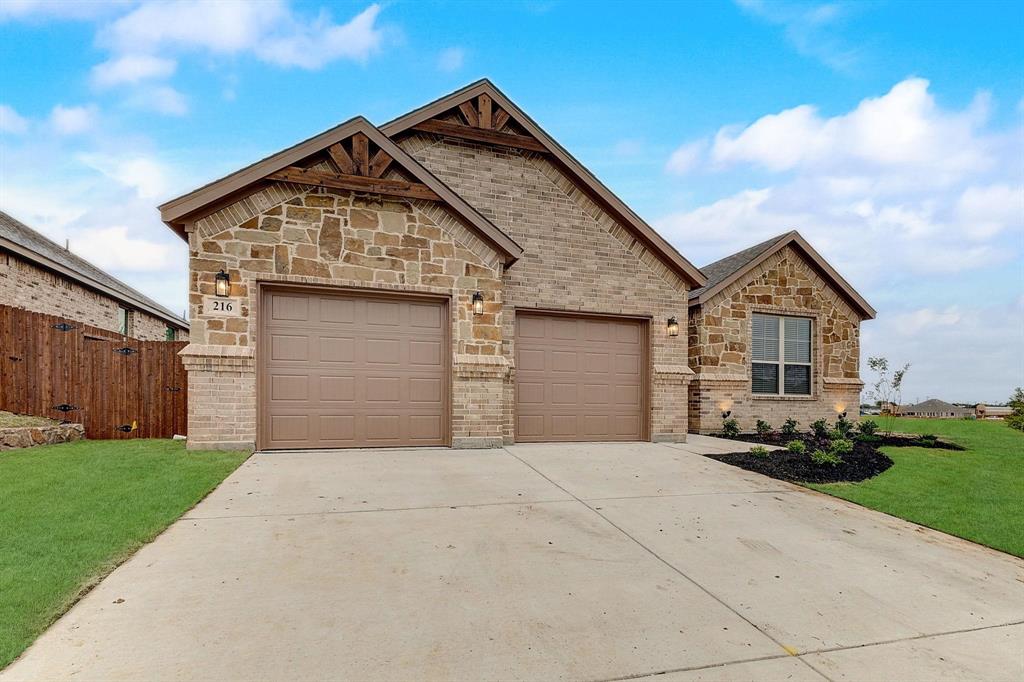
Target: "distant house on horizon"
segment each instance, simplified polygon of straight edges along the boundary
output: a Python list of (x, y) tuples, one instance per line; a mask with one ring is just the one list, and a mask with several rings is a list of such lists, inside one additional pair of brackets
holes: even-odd
[(979, 403), (974, 408), (975, 415), (977, 419), (1003, 419), (1009, 416), (1012, 412), (1012, 408), (1007, 405), (998, 405), (992, 406)]
[(906, 417), (933, 418), (963, 418), (975, 416), (975, 409), (968, 407), (962, 407), (937, 399), (929, 399), (919, 403), (899, 406), (898, 415)]

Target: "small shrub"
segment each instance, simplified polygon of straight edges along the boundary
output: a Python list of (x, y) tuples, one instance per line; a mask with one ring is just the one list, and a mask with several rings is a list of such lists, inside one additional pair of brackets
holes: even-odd
[(796, 454), (803, 454), (806, 450), (806, 445), (803, 441), (799, 440), (793, 440), (788, 443), (787, 448), (789, 452)]
[(737, 438), (740, 433), (739, 425), (736, 419), (732, 418), (723, 421), (722, 432), (723, 437), (733, 439)]
[(841, 434), (844, 439), (853, 431), (855, 424), (844, 416), (837, 417), (835, 424), (835, 430)]
[(883, 437), (876, 435), (857, 435), (857, 440), (863, 443), (873, 445), (881, 442)]
[(826, 465), (835, 466), (841, 463), (841, 458), (837, 455), (827, 451), (818, 449), (811, 453), (810, 457), (814, 463), (821, 465)]
[(798, 422), (791, 418), (787, 418), (780, 430), (782, 435), (788, 437), (794, 437), (797, 433)]
[(862, 436), (874, 436), (877, 432), (879, 428), (877, 422), (870, 420), (859, 421), (857, 425), (857, 431)]
[(760, 439), (766, 439), (771, 435), (772, 429), (771, 425), (764, 420), (758, 419), (756, 423), (755, 429), (757, 434)]
[(933, 434), (923, 434), (917, 439), (920, 446), (933, 448), (938, 446), (938, 437)]
[(845, 439), (838, 439), (833, 441), (830, 447), (830, 453), (839, 456), (851, 453), (854, 449), (854, 445), (852, 441)]
[(828, 422), (823, 418), (810, 423), (811, 429), (815, 437), (820, 440), (824, 440), (828, 438), (829, 430)]
[(1024, 389), (1018, 387), (1007, 403), (1011, 409), (1011, 414), (1005, 420), (1007, 425), (1011, 428), (1018, 430), (1024, 431)]
[(837, 429), (832, 429), (827, 432), (827, 437), (830, 441), (835, 440), (840, 440), (845, 439), (845, 435)]
[(756, 445), (750, 448), (750, 454), (756, 457), (761, 458), (767, 458), (769, 455), (769, 450), (765, 447), (760, 445)]

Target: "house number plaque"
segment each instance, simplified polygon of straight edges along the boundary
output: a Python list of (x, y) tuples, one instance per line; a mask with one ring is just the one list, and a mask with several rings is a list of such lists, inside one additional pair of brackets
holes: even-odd
[(207, 296), (203, 297), (203, 314), (209, 316), (232, 317), (241, 316), (241, 302), (236, 299), (213, 296)]

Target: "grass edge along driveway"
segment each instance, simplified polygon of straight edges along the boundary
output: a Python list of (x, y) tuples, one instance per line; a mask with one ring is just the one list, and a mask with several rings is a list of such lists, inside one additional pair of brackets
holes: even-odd
[(200, 501), (249, 456), (243, 452), (187, 451), (181, 441), (146, 439), (108, 441), (87, 441), (0, 452), (0, 587), (0, 670), (17, 657), (28, 645), (96, 583)]
[(932, 434), (967, 447), (966, 452), (916, 447), (883, 447), (882, 451), (894, 460), (894, 466), (876, 477), (858, 483), (804, 484), (811, 488), (925, 526), (1024, 558), (1024, 494), (1024, 433), (1011, 429), (1002, 420), (922, 419), (899, 418), (895, 421), (894, 432)]

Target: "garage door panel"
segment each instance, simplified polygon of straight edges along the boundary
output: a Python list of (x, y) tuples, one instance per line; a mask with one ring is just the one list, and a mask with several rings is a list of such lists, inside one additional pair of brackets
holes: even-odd
[(516, 321), (516, 440), (520, 442), (610, 440), (638, 440), (642, 438), (645, 424), (644, 413), (644, 323), (640, 321), (547, 315), (519, 312)]
[(355, 339), (351, 337), (333, 337), (321, 336), (319, 339), (320, 360), (324, 362), (343, 363), (349, 363), (354, 361), (355, 357)]
[(402, 345), (399, 339), (387, 338), (378, 336), (374, 338), (367, 339), (365, 347), (365, 356), (367, 364), (377, 364), (398, 366), (402, 364)]
[(270, 347), (260, 355), (262, 391), (260, 410), (261, 448), (356, 447), (446, 444), (448, 419), (447, 316), (445, 303), (420, 299), (384, 298), (356, 293), (280, 292), (269, 290), (264, 299), (262, 336)]
[(271, 377), (270, 390), (270, 399), (276, 401), (305, 401), (309, 399), (309, 378), (305, 375), (284, 375), (276, 374)]
[(356, 399), (355, 391), (356, 387), (355, 377), (351, 376), (319, 376), (320, 400), (329, 402), (352, 401)]
[(417, 340), (409, 340), (409, 365), (420, 366), (424, 365), (435, 367), (442, 365), (442, 345), (440, 340), (433, 341)]
[(286, 361), (307, 361), (309, 358), (309, 338), (305, 335), (295, 335), (271, 334), (269, 339), (270, 343), (271, 351), (270, 355), (273, 360)]

